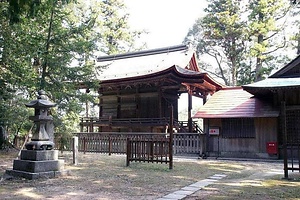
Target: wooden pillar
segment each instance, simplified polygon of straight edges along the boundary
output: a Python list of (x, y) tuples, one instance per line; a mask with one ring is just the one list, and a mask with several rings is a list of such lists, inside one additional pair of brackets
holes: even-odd
[(281, 128), (282, 126), (281, 131), (283, 138), (283, 150), (284, 168), (284, 178), (287, 179), (288, 179), (288, 162), (287, 145), (287, 139), (286, 122), (286, 105), (285, 101), (282, 101), (281, 104), (280, 114)]
[(89, 115), (89, 106), (90, 108), (89, 102), (90, 101), (86, 100), (86, 116), (88, 119)]
[(173, 114), (174, 116), (173, 111), (173, 105), (171, 105), (170, 108), (170, 117), (169, 132), (170, 133), (169, 138), (169, 158), (170, 160), (169, 165), (169, 169), (173, 169)]
[(210, 124), (209, 123), (209, 119), (204, 119), (204, 128), (205, 140), (204, 144), (203, 148), (204, 147), (203, 151), (204, 155), (203, 156), (207, 157), (209, 153), (210, 149), (209, 142), (209, 128)]
[[(89, 112), (90, 104), (89, 100), (86, 100), (86, 117), (89, 117)], [(86, 92), (86, 94), (90, 93), (90, 91), (87, 87)]]
[(158, 94), (158, 104), (159, 114), (159, 118), (162, 118), (162, 92), (160, 88), (159, 87)]
[(77, 136), (73, 136), (72, 141), (73, 139), (73, 164), (76, 165), (78, 164), (78, 138)]
[(191, 115), (192, 109), (192, 96), (189, 92), (188, 95), (188, 128), (190, 133), (193, 132), (192, 128), (193, 130), (192, 124), (193, 126), (192, 121), (192, 113)]
[(119, 95), (117, 98), (117, 118), (122, 118), (121, 111), (121, 105), (122, 101), (121, 103), (121, 98)]
[(141, 98), (139, 93), (139, 89), (137, 85), (136, 88), (135, 100), (136, 106), (136, 112), (135, 114), (136, 118), (140, 118), (141, 117), (141, 113), (140, 109), (141, 105)]
[(103, 115), (103, 105), (102, 107), (103, 103), (103, 97), (102, 99), (99, 95), (99, 117), (100, 119)]

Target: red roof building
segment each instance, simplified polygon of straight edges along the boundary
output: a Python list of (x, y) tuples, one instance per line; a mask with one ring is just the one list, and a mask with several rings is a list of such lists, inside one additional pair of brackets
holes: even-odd
[[(271, 158), (285, 158), (286, 153), (283, 147), (296, 145), (300, 146), (300, 125), (299, 127), (300, 113), (300, 55), (298, 57), (286, 65), (268, 78), (264, 80), (237, 88), (224, 88), (218, 91), (209, 99), (205, 105), (201, 107), (193, 118), (204, 118), (205, 142), (203, 146), (203, 152), (209, 156), (232, 157)], [(293, 151), (290, 156), (294, 153)]]

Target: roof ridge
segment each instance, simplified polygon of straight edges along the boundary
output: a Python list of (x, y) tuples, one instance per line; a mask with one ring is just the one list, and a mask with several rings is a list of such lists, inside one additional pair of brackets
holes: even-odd
[(294, 67), (300, 63), (300, 54), (298, 54), (297, 57), (292, 60), (286, 64), (278, 70), (268, 77), (269, 78), (278, 78), (283, 74), (290, 70)]
[(97, 57), (97, 62), (107, 61), (111, 61), (119, 59), (123, 59), (135, 57), (145, 56), (172, 52), (185, 50), (189, 49), (189, 46), (187, 45), (175, 45), (177, 46), (172, 46), (160, 48), (145, 50), (140, 51), (132, 52), (125, 53), (112, 55), (104, 56)]

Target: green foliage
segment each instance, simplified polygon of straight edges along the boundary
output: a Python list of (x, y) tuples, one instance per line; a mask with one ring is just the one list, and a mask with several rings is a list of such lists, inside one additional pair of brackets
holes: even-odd
[(289, 5), (288, 0), (252, 0), (248, 1), (228, 0), (209, 0), (209, 5), (205, 10), (207, 14), (202, 18), (198, 19), (187, 35), (185, 42), (191, 42), (195, 47), (200, 59), (203, 56), (208, 56), (208, 60), (216, 64), (212, 67), (211, 65), (205, 64), (207, 71), (222, 79), (226, 85), (241, 85), (250, 83), (264, 78), (270, 74), (281, 62), (288, 53), (286, 49), (287, 45), (285, 33), (285, 29), (288, 27), (286, 21)]
[[(242, 11), (239, 7), (239, 1), (235, 0), (210, 0), (208, 6), (205, 10), (208, 14), (196, 22), (196, 23), (187, 35), (186, 42), (192, 42), (196, 47), (199, 54), (206, 54), (214, 60), (215, 60), (218, 66), (216, 72), (210, 71), (218, 77), (222, 79), (228, 85), (236, 85), (237, 81), (237, 73), (240, 67), (239, 65), (244, 58), (243, 57), (246, 47), (244, 42), (245, 38), (245, 22), (241, 20)], [(189, 36), (193, 36), (194, 41), (188, 41)]]
[[(57, 134), (67, 134), (77, 131), (79, 116), (83, 109), (82, 105), (86, 102), (96, 103), (93, 96), (81, 91), (80, 88), (84, 87), (96, 92), (99, 86), (99, 82), (96, 78), (95, 72), (95, 52), (100, 51), (107, 54), (121, 52), (132, 47), (135, 33), (128, 31), (127, 19), (128, 15), (123, 12), (124, 6), (121, 0), (93, 1), (87, 2), (83, 0), (70, 1), (45, 0), (41, 1), (13, 1), (0, 2), (0, 50), (0, 106), (2, 117), (0, 121), (5, 122), (10, 134), (26, 133), (32, 123), (28, 121), (28, 117), (33, 111), (23, 105), (36, 98), (36, 92), (40, 89), (45, 89), (50, 99), (58, 105), (52, 112)], [(112, 37), (114, 42), (109, 42)]]
[(300, 2), (298, 1), (291, 1), (292, 5), (290, 9), (291, 15), (291, 16), (296, 18), (294, 22), (291, 27), (291, 30), (292, 34), (290, 40), (291, 38), (291, 45), (293, 49), (296, 49), (296, 52), (298, 56), (300, 53), (300, 21), (298, 17), (300, 9)]
[[(251, 0), (248, 6), (250, 11), (248, 18), (249, 22), (249, 37), (251, 40), (250, 57), (256, 57), (256, 65), (255, 72), (256, 70), (255, 80), (257, 81), (262, 79), (272, 71), (275, 66), (267, 66), (266, 63), (278, 49), (285, 47), (285, 40), (283, 36), (280, 36), (280, 29), (285, 27), (281, 27), (275, 22), (286, 15), (288, 7), (285, 5), (283, 0)], [(275, 41), (274, 38), (278, 38)], [(275, 57), (272, 58), (276, 59)]]

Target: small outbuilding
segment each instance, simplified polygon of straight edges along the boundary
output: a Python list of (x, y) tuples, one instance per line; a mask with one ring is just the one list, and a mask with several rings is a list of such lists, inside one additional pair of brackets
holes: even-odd
[[(209, 156), (259, 158), (283, 158), (299, 156), (300, 132), (300, 55), (298, 57), (286, 65), (268, 78), (264, 80), (237, 88), (225, 88), (215, 93), (199, 111), (195, 114), (194, 118), (203, 118), (206, 136), (205, 139), (204, 152)], [(286, 151), (291, 148), (293, 151)]]
[(225, 157), (249, 157), (253, 158), (258, 157), (262, 157), (267, 158), (269, 155), (266, 148), (266, 144), (268, 143), (277, 141), (279, 111), (267, 101), (262, 99), (257, 98), (240, 87), (234, 88), (226, 88), (215, 93), (199, 111), (195, 114), (194, 118), (204, 118), (204, 133), (206, 133), (204, 149), (203, 150), (208, 156)]

